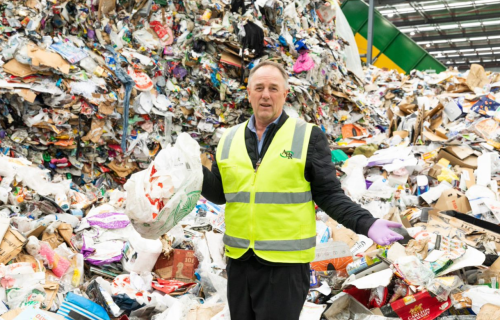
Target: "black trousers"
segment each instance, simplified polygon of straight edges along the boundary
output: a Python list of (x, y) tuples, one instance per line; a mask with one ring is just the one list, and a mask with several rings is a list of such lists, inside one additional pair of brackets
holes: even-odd
[(297, 264), (282, 266), (275, 266), (263, 264), (253, 257), (245, 261), (230, 259), (227, 266), (228, 284), (228, 301), (231, 319), (238, 320), (298, 320), (307, 296), (310, 285), (309, 278), (309, 264)]

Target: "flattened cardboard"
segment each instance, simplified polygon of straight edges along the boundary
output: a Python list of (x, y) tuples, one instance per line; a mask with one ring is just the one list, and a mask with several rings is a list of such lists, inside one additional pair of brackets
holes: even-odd
[(465, 179), (466, 185), (468, 189), (475, 185), (476, 183), (474, 174), (474, 170), (469, 168), (460, 168), (462, 173), (465, 177)]
[(213, 317), (219, 313), (224, 309), (224, 304), (222, 303), (218, 303), (220, 304), (210, 305), (211, 306), (203, 305), (198, 305), (189, 311), (188, 315), (186, 320), (209, 320)]
[(500, 257), (490, 266), (490, 270), (492, 271), (496, 271), (500, 272)]
[(478, 157), (474, 153), (474, 152), (471, 148), (462, 146), (448, 146), (448, 147), (441, 149), (437, 157), (437, 161), (443, 158), (449, 161), (453, 166), (457, 165), (466, 168), (477, 169), (477, 165)]
[(22, 251), (23, 247), (27, 240), (20, 232), (12, 228), (9, 228), (5, 235), (0, 243), (0, 263), (6, 264), (13, 259)]
[(60, 235), (64, 240), (69, 247), (73, 247), (71, 241), (71, 239), (73, 235), (73, 229), (70, 224), (64, 223), (62, 223), (58, 228), (57, 230)]
[(42, 235), (42, 239), (41, 240), (46, 242), (49, 243), (52, 248), (52, 249), (56, 249), (58, 246), (64, 242), (64, 239), (57, 233), (59, 232), (55, 232), (51, 234), (45, 231)]
[(15, 91), (25, 100), (31, 103), (33, 103), (35, 100), (37, 96), (37, 95), (34, 91), (27, 89), (20, 89)]
[(338, 224), (335, 220), (331, 219), (328, 219), (326, 223), (326, 224), (329, 228), (331, 231), (331, 236), (333, 239), (333, 241), (341, 241), (347, 243), (350, 249), (351, 248), (359, 241), (359, 237), (356, 233), (351, 230), (344, 227), (338, 228)]
[(454, 189), (450, 189), (445, 191), (444, 191), (438, 200), (434, 208), (441, 211), (453, 210), (462, 213), (466, 213), (472, 210), (469, 201), (466, 196), (462, 193)]
[(417, 119), (414, 126), (414, 133), (412, 139), (413, 143), (416, 143), (418, 138), (421, 134), (423, 129), (424, 117), (424, 109), (422, 105), (422, 108), (419, 109), (417, 115)]
[(424, 128), (423, 136), (427, 139), (433, 142), (444, 142), (448, 140), (447, 138), (444, 138), (432, 132), (428, 131), (425, 129)]
[(92, 118), (91, 129), (89, 131), (86, 136), (82, 137), (83, 142), (84, 141), (89, 141), (89, 140), (95, 143), (97, 143), (102, 135), (103, 133), (103, 129), (105, 125), (105, 119), (98, 119), (94, 118), (93, 120)]
[(383, 218), (390, 221), (402, 224), (403, 225), (404, 225), (402, 221), (399, 209), (395, 207), (393, 207)]
[(407, 116), (414, 113), (417, 109), (417, 105), (415, 104), (402, 104), (398, 106), (399, 110), (402, 114), (402, 116)]
[(173, 254), (168, 258), (161, 254), (158, 259), (154, 267), (154, 272), (159, 275), (163, 279), (167, 280), (174, 279), (189, 280), (193, 278), (195, 270), (198, 266), (198, 260), (194, 254), (194, 250), (187, 250), (175, 249)]
[(34, 70), (32, 70), (30, 66), (19, 62), (15, 59), (10, 59), (3, 67), (4, 71), (13, 75), (17, 77), (24, 77), (38, 73)]
[(98, 13), (99, 19), (101, 18), (103, 14), (107, 14), (112, 11), (115, 10), (116, 5), (116, 1), (112, 0), (103, 0), (99, 1)]
[(476, 246), (477, 241), (494, 241), (497, 249), (500, 252), (500, 226), (461, 213), (450, 211), (440, 212), (437, 210), (430, 210), (428, 217), (428, 221), (425, 229), (430, 232), (436, 232), (443, 236), (455, 237), (462, 240), (472, 246)]
[(32, 43), (27, 44), (28, 50), (28, 55), (32, 60), (32, 65), (35, 67), (42, 66), (46, 66), (52, 68), (61, 72), (64, 74), (69, 74), (70, 68), (70, 64), (59, 55), (55, 53), (44, 50)]
[(399, 136), (403, 139), (404, 139), (409, 136), (409, 132), (407, 131), (395, 131), (391, 134), (394, 136)]
[(47, 227), (45, 226), (40, 226), (35, 229), (31, 230), (26, 236), (28, 239), (31, 236), (33, 236), (39, 239), (40, 237)]
[(134, 172), (138, 167), (136, 163), (137, 162), (129, 162), (129, 159), (127, 158), (124, 159), (123, 162), (119, 162), (116, 157), (113, 161), (108, 164), (108, 168), (109, 168), (115, 172), (119, 177), (123, 178)]
[(241, 68), (242, 65), (241, 58), (236, 55), (227, 52), (223, 52), (221, 55), (221, 59), (220, 60), (221, 62)]
[(476, 320), (483, 320), (500, 319), (500, 306), (498, 306), (491, 304), (486, 304), (482, 306), (480, 311), (476, 318)]
[(53, 304), (58, 292), (59, 288), (59, 284), (55, 282), (47, 282), (43, 285), (46, 295), (44, 303), (45, 305), (44, 310), (50, 310), (50, 309)]
[(436, 130), (434, 131), (436, 135), (442, 138), (447, 140), (449, 139), (446, 134), (447, 133), (446, 129), (442, 128), (436, 128), (438, 129), (434, 129)]
[(435, 165), (431, 167), (428, 173), (429, 176), (435, 179), (441, 174), (443, 167), (441, 165), (437, 164), (435, 164)]
[(98, 108), (99, 112), (105, 115), (111, 115), (114, 111), (115, 108), (114, 105), (106, 103), (107, 102), (103, 102), (99, 104)]

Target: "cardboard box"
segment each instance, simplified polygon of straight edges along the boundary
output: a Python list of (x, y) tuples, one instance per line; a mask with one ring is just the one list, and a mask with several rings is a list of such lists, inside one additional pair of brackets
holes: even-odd
[(407, 296), (392, 303), (382, 307), (381, 310), (384, 316), (393, 317), (399, 317), (403, 320), (417, 320), (434, 319), (447, 310), (452, 306), (451, 300), (449, 299), (443, 302), (438, 300), (436, 297), (432, 297), (426, 290), (415, 294)]
[(0, 244), (0, 263), (6, 264), (13, 259), (21, 252), (23, 247), (27, 240), (20, 232), (10, 227), (5, 234)]
[(334, 299), (329, 309), (327, 309), (323, 315), (326, 319), (331, 320), (335, 320), (340, 313), (346, 309), (348, 309), (351, 313), (356, 315), (361, 314), (372, 315), (374, 314), (354, 298), (350, 295), (344, 293), (340, 293), (332, 299)]
[(440, 150), (437, 157), (437, 160), (443, 158), (449, 161), (453, 166), (457, 165), (466, 168), (477, 169), (477, 165), (478, 157), (471, 148), (463, 146), (449, 146)]
[(189, 280), (193, 278), (195, 270), (198, 266), (199, 262), (195, 256), (193, 250), (188, 250), (174, 249), (172, 255), (168, 258), (161, 254), (158, 259), (154, 267), (153, 271), (157, 274), (163, 279), (169, 280), (170, 279), (180, 279)]
[(453, 210), (462, 213), (466, 213), (472, 210), (469, 202), (466, 196), (462, 193), (454, 189), (450, 189), (445, 191), (444, 191), (438, 200), (434, 208), (441, 211)]
[(428, 173), (429, 176), (435, 179), (441, 174), (443, 167), (441, 165), (437, 164), (435, 164), (435, 165), (431, 167)]

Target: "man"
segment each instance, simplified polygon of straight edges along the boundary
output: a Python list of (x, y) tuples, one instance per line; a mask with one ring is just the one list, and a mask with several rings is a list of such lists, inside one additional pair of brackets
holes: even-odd
[(367, 235), (379, 244), (385, 245), (404, 238), (389, 228), (401, 226), (397, 223), (375, 219), (370, 213), (351, 201), (344, 193), (337, 178), (326, 136), (318, 127), (298, 119), (290, 119), (283, 110), (288, 91), (288, 75), (279, 64), (266, 61), (254, 67), (249, 75), (248, 93), (254, 114), (248, 121), (226, 130), (217, 148), (216, 160), (211, 171), (203, 167), (204, 177), (202, 195), (216, 204), (226, 204), (225, 218), (226, 228), (224, 239), (226, 254), (229, 258), (227, 269), (228, 279), (228, 300), (231, 318), (237, 320), (298, 320), (309, 289), (309, 263), (314, 260), (316, 239), (315, 203), (331, 217), (340, 223), (358, 233)]

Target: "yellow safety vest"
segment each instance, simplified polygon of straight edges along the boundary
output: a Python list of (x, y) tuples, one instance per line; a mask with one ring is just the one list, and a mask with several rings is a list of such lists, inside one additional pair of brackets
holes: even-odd
[(217, 150), (216, 157), (222, 180), (226, 201), (225, 217), (226, 231), (223, 239), (227, 256), (236, 259), (240, 257), (251, 248), (260, 257), (268, 261), (286, 263), (307, 263), (313, 261), (315, 255), (316, 235), (315, 211), (310, 184), (304, 177), (307, 150), (313, 125), (301, 120), (289, 118), (277, 132), (264, 157), (255, 171), (247, 151), (245, 141), (245, 132), (248, 121), (227, 130), (222, 137)]

